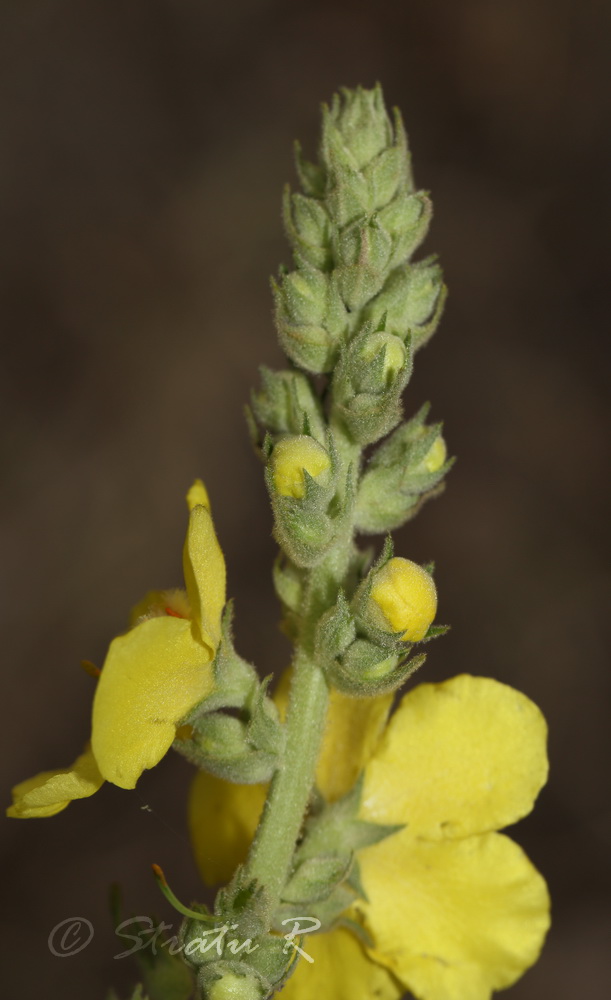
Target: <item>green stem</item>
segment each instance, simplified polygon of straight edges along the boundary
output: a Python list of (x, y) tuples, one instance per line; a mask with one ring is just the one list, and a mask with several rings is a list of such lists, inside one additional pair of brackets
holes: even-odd
[[(283, 761), (273, 777), (268, 795), (246, 866), (246, 874), (265, 886), (270, 904), (270, 920), (280, 900), (282, 891), (289, 875), (296, 844), (311, 795), (323, 735), (329, 696), (325, 677), (314, 657), (314, 636), (316, 624), (320, 616), (335, 600), (349, 567), (353, 533), (353, 510), (347, 509), (343, 528), (333, 548), (319, 565), (311, 570), (304, 600), (302, 628), (296, 646), (286, 722), (286, 746)], [(350, 440), (339, 426), (332, 425), (340, 467), (340, 481), (345, 485), (348, 469), (352, 469), (352, 486), (356, 485), (361, 457), (361, 448)], [(347, 484), (341, 491), (342, 501), (346, 501)]]
[(289, 873), (294, 850), (313, 785), (328, 703), (328, 690), (324, 674), (301, 650), (297, 650), (293, 668), (293, 675), (286, 724), (286, 748), (283, 763), (274, 776), (257, 833), (247, 863), (247, 874), (264, 885), (268, 893), (272, 914), (278, 903)]

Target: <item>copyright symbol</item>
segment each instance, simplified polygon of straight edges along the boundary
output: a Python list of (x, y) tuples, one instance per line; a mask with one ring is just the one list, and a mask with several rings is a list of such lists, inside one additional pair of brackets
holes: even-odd
[(51, 931), (48, 938), (48, 947), (52, 954), (58, 957), (70, 957), (79, 953), (90, 943), (94, 935), (94, 927), (88, 919), (81, 917), (69, 917), (56, 925)]

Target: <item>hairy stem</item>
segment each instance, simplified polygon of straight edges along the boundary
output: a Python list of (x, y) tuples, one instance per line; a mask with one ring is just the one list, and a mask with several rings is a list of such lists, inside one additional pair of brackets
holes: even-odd
[[(353, 510), (345, 511), (344, 525), (332, 549), (318, 566), (311, 570), (304, 603), (302, 628), (295, 650), (286, 724), (286, 748), (283, 762), (274, 775), (247, 863), (247, 874), (265, 886), (271, 904), (270, 909), (272, 917), (290, 872), (293, 855), (311, 795), (323, 735), (329, 694), (325, 677), (313, 654), (314, 629), (319, 616), (336, 601), (338, 591), (348, 571), (353, 537)], [(333, 431), (341, 469), (341, 480), (345, 485), (349, 470), (352, 482), (356, 482), (362, 449), (352, 443), (339, 427), (334, 426)]]
[(288, 876), (294, 851), (310, 796), (323, 732), (328, 700), (327, 684), (321, 669), (300, 650), (296, 651), (286, 724), (286, 751), (282, 765), (274, 775), (259, 826), (247, 864), (247, 874), (264, 885), (271, 903), (271, 913), (275, 909)]

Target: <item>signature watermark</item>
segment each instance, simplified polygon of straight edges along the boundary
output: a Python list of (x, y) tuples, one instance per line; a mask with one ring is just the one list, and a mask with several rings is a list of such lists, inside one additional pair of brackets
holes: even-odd
[[(238, 924), (220, 924), (183, 943), (177, 935), (166, 936), (174, 927), (164, 921), (156, 925), (149, 916), (137, 916), (125, 920), (116, 927), (115, 932), (119, 938), (132, 942), (131, 947), (113, 956), (117, 960), (130, 957), (148, 948), (155, 956), (162, 947), (171, 955), (183, 954), (187, 957), (216, 951), (220, 958), (227, 949), (234, 956), (241, 953), (250, 954), (259, 948), (259, 944), (255, 943), (249, 938), (242, 940), (230, 935), (238, 928)], [(75, 956), (85, 949), (94, 938), (94, 926), (86, 917), (68, 917), (53, 927), (48, 937), (48, 947), (53, 955), (63, 958)], [(307, 916), (296, 916), (282, 920), (282, 926), (290, 925), (283, 937), (285, 941), (283, 950), (286, 955), (292, 949), (307, 961), (313, 964), (314, 960), (300, 945), (304, 935), (318, 930), (322, 924), (318, 919)]]
[(54, 926), (48, 937), (48, 947), (52, 954), (61, 958), (72, 957), (85, 949), (91, 942), (94, 936), (94, 927), (88, 919), (83, 917), (69, 917)]

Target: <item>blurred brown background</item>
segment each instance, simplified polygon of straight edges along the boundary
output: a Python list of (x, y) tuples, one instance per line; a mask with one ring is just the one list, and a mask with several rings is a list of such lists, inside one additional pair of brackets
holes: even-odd
[[(443, 678), (467, 669), (516, 685), (538, 702), (550, 720), (552, 777), (534, 813), (515, 834), (551, 882), (556, 922), (540, 963), (510, 994), (518, 1000), (607, 997), (611, 978), (609, 669), (604, 655), (607, 520), (605, 516), (608, 347), (604, 260), (610, 230), (608, 61), (611, 9), (603, 0), (417, 0), (371, 4), (313, 0), (306, 6), (266, 0), (132, 0), (6, 0), (0, 14), (2, 381), (2, 495), (4, 788), (43, 768), (68, 765), (87, 737), (93, 683), (77, 666), (83, 656), (101, 663), (108, 639), (124, 627), (127, 609), (150, 587), (180, 583), (180, 553), (186, 522), (183, 494), (196, 474), (208, 482), (237, 607), (239, 648), (265, 671), (283, 666), (287, 656), (268, 573), (275, 545), (260, 469), (250, 451), (241, 411), (260, 362), (278, 364), (267, 277), (289, 256), (280, 221), (281, 185), (293, 177), (291, 143), (297, 135), (313, 153), (320, 103), (342, 84), (382, 82), (388, 100), (404, 110), (420, 184), (432, 191), (437, 214), (426, 249), (440, 253), (452, 294), (439, 334), (419, 357), (405, 403), (410, 413), (429, 397), (458, 461), (445, 496), (398, 535), (400, 553), (437, 562), (442, 618), (454, 629), (431, 653), (425, 678)], [(190, 768), (171, 756), (130, 795), (110, 786), (52, 820), (4, 823), (4, 985), (7, 998), (103, 998), (110, 982), (125, 991), (136, 975), (129, 961), (120, 962), (105, 905), (108, 884), (120, 880), (130, 912), (173, 914), (159, 899), (148, 865), (160, 861), (183, 899), (199, 892), (182, 815)], [(96, 936), (87, 950), (68, 960), (50, 956), (46, 938), (54, 924), (74, 914), (93, 921)]]

